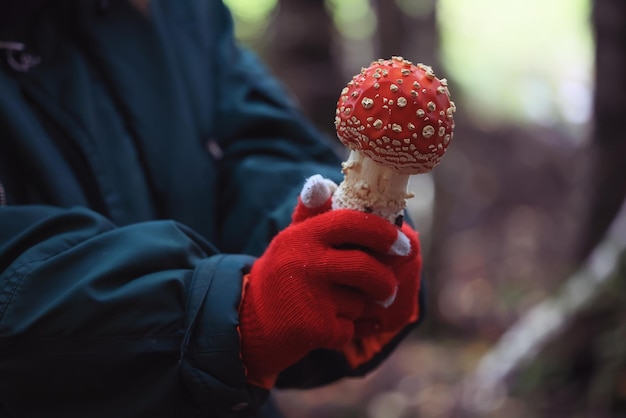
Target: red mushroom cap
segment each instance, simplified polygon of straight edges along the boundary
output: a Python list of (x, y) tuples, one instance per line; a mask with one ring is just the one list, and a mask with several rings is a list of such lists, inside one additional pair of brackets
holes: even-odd
[(401, 57), (392, 57), (392, 59), (375, 61), (367, 68), (363, 68), (348, 84), (342, 91), (337, 104), (335, 123), (338, 136), (342, 143), (350, 149), (360, 151), (376, 162), (391, 167), (404, 174), (415, 174), (428, 172), (440, 162), (453, 135), (454, 124), (453, 115), (456, 109), (450, 98), (446, 80), (436, 78), (431, 67), (421, 64), (415, 65)]

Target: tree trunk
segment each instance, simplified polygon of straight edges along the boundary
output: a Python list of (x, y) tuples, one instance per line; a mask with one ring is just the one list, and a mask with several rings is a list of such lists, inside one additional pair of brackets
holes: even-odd
[(590, 209), (581, 243), (580, 256), (584, 258), (600, 240), (621, 206), (626, 194), (626, 126), (624, 119), (626, 112), (626, 3), (622, 0), (595, 0), (593, 18), (596, 40), (596, 89), (594, 105), (594, 134), (590, 152), (594, 157), (589, 197)]
[(275, 74), (286, 83), (298, 100), (306, 114), (320, 129), (334, 136), (334, 113), (339, 94), (345, 83), (334, 50), (336, 32), (332, 20), (324, 6), (324, 0), (281, 0), (270, 29), (272, 37), (271, 47), (268, 51), (268, 61)]
[(439, 39), (437, 27), (435, 0), (426, 0), (418, 2), (405, 1), (405, 11), (401, 8), (396, 0), (376, 0), (376, 5), (378, 17), (378, 27), (376, 40), (378, 56), (382, 58), (388, 58), (393, 55), (400, 55), (416, 63), (420, 62), (431, 66), (440, 72), (440, 62), (438, 54)]

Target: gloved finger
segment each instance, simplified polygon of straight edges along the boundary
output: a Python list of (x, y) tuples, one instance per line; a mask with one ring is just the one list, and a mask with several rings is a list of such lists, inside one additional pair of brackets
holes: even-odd
[(397, 240), (392, 244), (389, 250), (386, 254), (382, 254), (377, 256), (384, 264), (393, 265), (400, 265), (412, 262), (420, 255), (420, 246), (418, 233), (405, 223), (399, 231)]
[(397, 280), (392, 270), (369, 254), (357, 249), (327, 251), (324, 260), (315, 266), (315, 276), (335, 284), (352, 288), (366, 296), (368, 301), (384, 302), (395, 294), (397, 286)]
[(360, 318), (355, 321), (354, 324), (355, 331), (354, 332), (356, 338), (363, 338), (371, 336), (380, 333), (382, 330), (382, 323), (378, 318), (374, 317), (370, 317), (366, 318)]
[(410, 254), (412, 247), (411, 243), (408, 237), (400, 230), (398, 230), (396, 240), (392, 243), (387, 252), (387, 254), (391, 255), (400, 256), (406, 256)]
[(370, 304), (368, 301), (364, 300), (362, 292), (352, 287), (347, 286), (334, 283), (330, 283), (327, 295), (331, 296), (327, 299), (334, 304), (338, 318), (345, 319), (353, 321), (362, 316), (366, 306)]
[(337, 188), (337, 186), (333, 181), (318, 174), (316, 174), (307, 179), (300, 194), (300, 199), (304, 206), (310, 209), (315, 209), (325, 204)]
[(348, 209), (341, 209), (324, 213), (317, 217), (309, 220), (307, 226), (310, 234), (315, 234), (316, 238), (334, 247), (361, 248), (380, 254), (387, 254), (405, 256), (411, 253), (411, 242), (401, 230), (384, 219), (378, 216)]
[(393, 304), (393, 303), (396, 299), (398, 291), (398, 285), (396, 285), (395, 289), (392, 295), (387, 298), (387, 299), (377, 302), (378, 304), (384, 308), (387, 308)]
[(301, 341), (312, 340), (317, 341), (322, 348), (338, 349), (349, 342), (354, 334), (354, 320), (363, 315), (367, 303), (362, 296), (352, 289), (327, 283), (327, 285), (312, 291), (310, 300), (311, 308), (308, 312), (307, 319), (324, 325), (320, 327), (309, 327), (295, 332), (305, 332), (302, 336), (296, 339)]
[(339, 318), (335, 321), (333, 321), (328, 330), (320, 339), (322, 349), (323, 348), (334, 350), (340, 350), (353, 339), (355, 330), (354, 321), (346, 319)]
[(401, 226), (401, 230), (405, 235), (411, 241), (412, 245), (412, 250), (419, 254), (419, 236), (418, 232), (411, 227), (408, 223), (404, 223), (402, 227)]
[(419, 317), (419, 307), (417, 302), (408, 304), (406, 300), (402, 305), (402, 310), (396, 307), (384, 308), (378, 305), (371, 304), (364, 307), (364, 315), (356, 321), (361, 321), (365, 324), (370, 324), (374, 323), (378, 324), (378, 331), (383, 332), (397, 331), (409, 323), (415, 320)]
[(325, 178), (318, 174), (316, 174), (307, 179), (303, 187), (299, 196), (297, 205), (292, 216), (292, 222), (297, 223), (316, 215), (330, 210), (332, 205), (331, 197), (338, 186), (333, 181)]

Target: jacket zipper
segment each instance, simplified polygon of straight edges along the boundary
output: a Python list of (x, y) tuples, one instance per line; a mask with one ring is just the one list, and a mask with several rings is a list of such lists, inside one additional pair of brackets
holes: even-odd
[(6, 61), (12, 69), (18, 72), (26, 72), (41, 63), (41, 58), (24, 51), (26, 47), (23, 43), (7, 41), (0, 41), (0, 50), (5, 51), (5, 59)]
[(0, 181), (0, 206), (6, 206), (7, 204), (7, 199), (5, 189), (2, 183)]

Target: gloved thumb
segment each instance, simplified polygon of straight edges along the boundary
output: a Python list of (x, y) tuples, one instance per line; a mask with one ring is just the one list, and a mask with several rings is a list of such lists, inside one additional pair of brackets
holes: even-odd
[(320, 175), (316, 174), (307, 179), (302, 189), (298, 199), (298, 203), (291, 218), (294, 223), (300, 222), (318, 214), (331, 210), (332, 203), (331, 198), (338, 185), (331, 180), (327, 179)]

